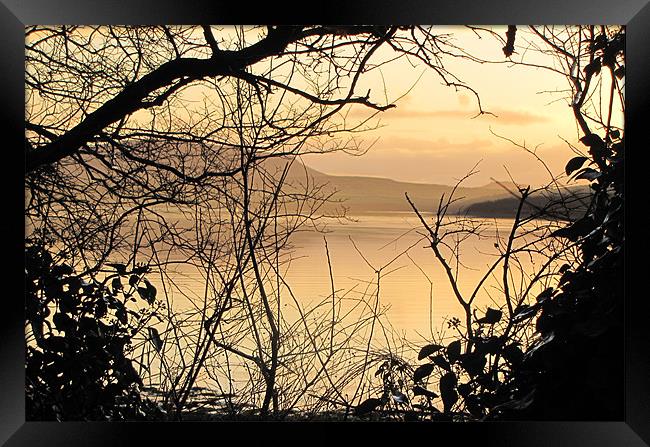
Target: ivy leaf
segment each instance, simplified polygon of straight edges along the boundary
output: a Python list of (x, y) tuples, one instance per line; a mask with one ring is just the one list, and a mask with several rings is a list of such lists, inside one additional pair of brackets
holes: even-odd
[(119, 277), (114, 277), (111, 284), (112, 286), (113, 291), (114, 295), (118, 290), (122, 290), (123, 288), (123, 286)]
[(488, 307), (486, 311), (486, 313), (484, 317), (477, 320), (478, 323), (487, 324), (494, 324), (501, 320), (502, 314), (501, 310), (495, 309)]
[(443, 346), (436, 344), (431, 344), (424, 346), (420, 351), (418, 355), (418, 360), (422, 360), (422, 359), (431, 355), (439, 350), (443, 348)]
[(602, 175), (602, 173), (594, 169), (590, 168), (585, 168), (584, 170), (580, 171), (579, 175), (577, 175), (574, 179), (574, 180), (585, 179), (591, 181), (592, 181), (598, 178)]
[(483, 372), (483, 369), (486, 363), (486, 356), (478, 352), (470, 352), (472, 353), (463, 354), (461, 357), (461, 364), (466, 371), (471, 375), (469, 376), (475, 376)]
[(129, 285), (133, 287), (134, 287), (138, 284), (139, 280), (139, 277), (136, 275), (131, 275), (129, 278)]
[(114, 268), (118, 274), (122, 276), (126, 275), (126, 265), (121, 263), (108, 263), (107, 265)]
[(536, 299), (538, 303), (542, 303), (552, 297), (554, 291), (554, 287), (548, 287), (536, 297)]
[(144, 281), (146, 285), (148, 298), (147, 300), (150, 305), (153, 304), (154, 301), (156, 297), (157, 291), (155, 287), (145, 278)]
[(532, 317), (536, 314), (539, 309), (539, 305), (530, 306), (525, 304), (523, 304), (517, 308), (513, 317), (513, 322), (517, 323), (525, 320)]
[(565, 168), (565, 171), (567, 175), (568, 175), (582, 167), (582, 166), (588, 159), (587, 157), (581, 156), (580, 156), (570, 159)]
[(584, 236), (588, 234), (595, 229), (597, 225), (594, 220), (590, 217), (585, 217), (580, 219), (569, 226), (564, 228), (561, 228), (552, 232), (550, 236), (559, 237), (565, 237), (572, 241), (577, 241), (579, 237)]
[(160, 352), (162, 349), (164, 344), (157, 330), (153, 327), (149, 327), (148, 330), (149, 335), (149, 339), (152, 343), (157, 351)]
[(433, 364), (426, 364), (419, 366), (414, 372), (413, 379), (415, 383), (419, 382), (426, 377), (427, 377), (433, 372), (434, 366)]
[(369, 413), (375, 410), (382, 402), (379, 398), (369, 398), (355, 407), (354, 415), (361, 416)]
[(512, 364), (516, 364), (520, 363), (524, 356), (523, 352), (518, 346), (514, 344), (510, 344), (504, 348), (503, 353), (503, 358), (507, 361)]
[(73, 329), (74, 325), (74, 321), (71, 317), (64, 313), (56, 313), (53, 317), (53, 321), (56, 327), (59, 331), (63, 331), (67, 332)]
[(418, 385), (414, 386), (413, 391), (414, 396), (418, 396), (420, 395), (424, 396), (428, 398), (432, 398), (433, 399), (439, 397), (437, 396), (439, 395), (434, 392), (422, 387)]
[(458, 395), (455, 389), (457, 382), (457, 376), (452, 372), (450, 372), (441, 377), (440, 382), (440, 392), (443, 402), (444, 408), (444, 412), (448, 412), (457, 401), (458, 399)]
[(597, 56), (594, 60), (585, 66), (584, 70), (586, 77), (589, 77), (600, 72), (601, 66), (601, 58)]
[(128, 315), (124, 306), (122, 306), (117, 309), (115, 314), (118, 320), (125, 326), (128, 322)]
[(622, 79), (624, 76), (625, 78), (625, 66), (619, 66), (614, 72), (615, 76), (619, 79)]
[(447, 346), (446, 351), (447, 357), (450, 363), (454, 363), (455, 362), (459, 359), (461, 352), (461, 342), (458, 340), (452, 342)]
[(447, 371), (451, 371), (451, 366), (447, 360), (441, 355), (437, 355), (432, 358), (434, 364), (446, 370)]
[(599, 146), (604, 146), (604, 142), (601, 137), (596, 134), (592, 133), (590, 133), (580, 138), (580, 142), (581, 142), (586, 146), (590, 147)]

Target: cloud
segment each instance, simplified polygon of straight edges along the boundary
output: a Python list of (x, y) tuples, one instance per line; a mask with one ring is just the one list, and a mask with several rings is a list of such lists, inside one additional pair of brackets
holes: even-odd
[(443, 137), (435, 139), (421, 139), (409, 137), (393, 136), (383, 136), (375, 145), (372, 150), (387, 150), (416, 155), (422, 154), (424, 152), (442, 154), (461, 151), (474, 151), (480, 148), (488, 147), (493, 145), (493, 141), (486, 139), (475, 139), (467, 141), (452, 141)]
[[(467, 120), (471, 119), (507, 125), (529, 125), (549, 122), (552, 118), (547, 115), (543, 115), (524, 110), (492, 109), (488, 109), (493, 115), (489, 114), (477, 115), (479, 111), (464, 109), (420, 110), (409, 108), (400, 108), (399, 106), (382, 113), (377, 116), (386, 122), (393, 119), (428, 119)], [(348, 117), (355, 118), (367, 118), (372, 112), (366, 109), (355, 107), (350, 112)]]

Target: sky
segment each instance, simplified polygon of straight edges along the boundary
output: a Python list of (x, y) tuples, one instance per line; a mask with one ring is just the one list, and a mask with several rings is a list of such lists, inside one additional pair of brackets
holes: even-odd
[[(394, 62), (366, 80), (366, 86), (372, 90), (371, 98), (379, 102), (385, 101), (385, 91), (390, 101), (406, 95), (396, 102), (397, 107), (382, 113), (377, 120), (380, 128), (365, 133), (360, 137), (370, 149), (363, 157), (353, 157), (342, 152), (304, 157), (304, 162), (315, 169), (332, 175), (359, 175), (384, 177), (413, 182), (451, 184), (464, 175), (479, 161), (479, 173), (466, 182), (466, 186), (477, 186), (491, 182), (491, 178), (508, 181), (510, 174), (514, 180), (523, 184), (539, 185), (550, 181), (550, 175), (533, 155), (493, 134), (508, 138), (531, 149), (546, 163), (554, 174), (561, 174), (567, 161), (575, 154), (563, 139), (567, 140), (580, 148), (578, 131), (565, 94), (556, 93), (568, 89), (567, 80), (558, 74), (548, 70), (505, 63), (478, 63), (467, 60), (450, 58), (445, 61), (445, 66), (479, 94), (483, 109), (495, 114), (476, 116), (479, 110), (474, 93), (445, 86), (435, 72), (402, 60)], [(492, 37), (485, 35), (481, 39), (469, 29), (461, 27), (433, 27), (441, 32), (452, 33), (458, 46), (489, 60), (504, 62), (502, 44)], [(369, 116), (370, 112), (359, 105), (350, 113), (357, 117)], [(532, 55), (539, 63), (552, 63), (546, 55)], [(505, 36), (505, 27), (497, 30)]]
[[(465, 186), (478, 186), (491, 182), (493, 178), (502, 181), (514, 180), (518, 183), (536, 186), (550, 182), (550, 175), (536, 157), (499, 136), (510, 139), (532, 150), (547, 164), (553, 174), (562, 174), (567, 161), (575, 155), (565, 140), (582, 150), (577, 127), (567, 97), (567, 79), (558, 73), (540, 68), (515, 65), (507, 61), (502, 50), (503, 43), (486, 33), (480, 35), (463, 26), (433, 26), (434, 32), (451, 35), (457, 47), (492, 63), (479, 63), (467, 59), (448, 57), (442, 59), (446, 68), (478, 93), (483, 110), (492, 113), (478, 116), (479, 108), (473, 92), (446, 86), (433, 70), (403, 58), (363, 75), (357, 89), (357, 94), (371, 90), (370, 101), (380, 104), (394, 103), (397, 107), (378, 114), (372, 122), (378, 128), (354, 135), (368, 150), (361, 158), (340, 152), (304, 156), (303, 163), (326, 174), (385, 177), (407, 182), (453, 184), (479, 162), (478, 173), (465, 182)], [(526, 60), (543, 65), (553, 65), (551, 57), (518, 47), (514, 57), (526, 56)], [(348, 116), (361, 121), (375, 111), (354, 104)], [(234, 35), (234, 27), (220, 27), (216, 34), (220, 37)], [(525, 42), (526, 26), (518, 27), (517, 42), (520, 46)], [(378, 59), (389, 58), (389, 48), (377, 52)], [(500, 36), (505, 36), (505, 27), (492, 27)]]

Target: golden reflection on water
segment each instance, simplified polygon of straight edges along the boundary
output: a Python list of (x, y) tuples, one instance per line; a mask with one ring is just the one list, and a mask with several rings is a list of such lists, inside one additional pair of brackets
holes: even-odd
[[(377, 270), (381, 268), (380, 285), (380, 306), (385, 309), (386, 319), (397, 333), (412, 341), (431, 340), (433, 334), (446, 331), (445, 319), (452, 317), (462, 317), (462, 309), (455, 297), (445, 272), (434, 256), (417, 217), (410, 213), (386, 213), (353, 216), (354, 222), (330, 223), (325, 234), (312, 231), (299, 231), (292, 238), (292, 246), (283, 254), (288, 263), (284, 265), (285, 280), (298, 300), (305, 308), (315, 305), (331, 296), (331, 286), (324, 237), (327, 238), (337, 296), (372, 299), (376, 296)], [(457, 281), (460, 291), (468, 297), (498, 254), (495, 244), (497, 232), (502, 236), (510, 232), (512, 219), (489, 219), (481, 238), (473, 236), (462, 244), (460, 253), (463, 266), (459, 269)], [(475, 303), (478, 308), (503, 306), (503, 301), (499, 299), (501, 277), (497, 275), (487, 279)], [(188, 290), (191, 296), (203, 297), (205, 284), (200, 274), (181, 266), (175, 279), (177, 285)], [(288, 293), (281, 293), (281, 300), (289, 306), (282, 308), (289, 320), (294, 315), (292, 301)], [(175, 307), (179, 310), (185, 310), (189, 304), (185, 298), (176, 296)]]

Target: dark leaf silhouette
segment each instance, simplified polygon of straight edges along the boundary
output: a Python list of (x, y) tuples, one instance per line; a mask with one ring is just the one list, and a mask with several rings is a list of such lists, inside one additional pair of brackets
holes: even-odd
[(158, 332), (156, 328), (152, 327), (148, 328), (149, 335), (149, 339), (152, 343), (157, 351), (159, 352), (162, 350), (163, 346), (163, 341), (162, 341)]
[(441, 355), (437, 355), (432, 358), (434, 364), (448, 371), (452, 370), (451, 369), (451, 366), (447, 360)]
[(551, 235), (557, 237), (563, 237), (567, 238), (572, 241), (576, 241), (579, 237), (584, 236), (588, 234), (596, 228), (596, 225), (594, 221), (591, 217), (584, 217), (571, 225), (567, 227), (558, 229), (554, 231)]
[(71, 317), (64, 313), (56, 313), (53, 317), (53, 321), (57, 329), (61, 331), (66, 331), (71, 330), (74, 326), (74, 321)]
[(381, 399), (375, 398), (369, 398), (361, 403), (357, 406), (356, 406), (354, 411), (354, 415), (361, 416), (369, 413), (373, 411), (382, 404)]
[(585, 75), (588, 77), (599, 73), (601, 68), (601, 59), (600, 57), (596, 57), (593, 61), (586, 65), (584, 69)]
[(542, 303), (552, 297), (554, 290), (552, 287), (548, 287), (550, 288), (547, 288), (536, 297), (536, 299), (538, 303)]
[(461, 364), (466, 371), (472, 376), (474, 376), (481, 373), (486, 363), (486, 356), (476, 351), (469, 353), (461, 355)]
[(581, 137), (580, 140), (584, 145), (589, 147), (600, 146), (604, 146), (604, 142), (600, 136), (596, 134), (592, 133)]
[(420, 351), (418, 355), (418, 360), (421, 360), (426, 357), (431, 355), (439, 350), (443, 348), (443, 346), (436, 344), (431, 344), (424, 346)]
[(517, 323), (523, 321), (532, 317), (536, 314), (539, 309), (539, 305), (528, 306), (530, 305), (523, 304), (517, 308), (513, 317), (513, 322)]
[(112, 285), (113, 293), (117, 293), (118, 291), (123, 289), (123, 286), (119, 277), (114, 277), (111, 284)]
[(522, 350), (518, 346), (514, 344), (510, 344), (504, 348), (503, 353), (503, 358), (512, 364), (516, 364), (520, 363), (523, 358), (523, 354)]
[(478, 323), (487, 324), (494, 324), (501, 320), (502, 314), (501, 310), (490, 308), (488, 307), (488, 308), (484, 317), (477, 320)]
[(126, 275), (126, 265), (121, 263), (108, 263), (107, 265), (114, 268), (119, 275)]
[(420, 396), (420, 395), (424, 396), (428, 398), (437, 398), (438, 396), (439, 395), (434, 392), (429, 390), (418, 385), (414, 386), (413, 391), (414, 396)]
[(567, 175), (569, 175), (573, 172), (581, 168), (584, 163), (588, 160), (588, 158), (583, 156), (579, 156), (573, 158), (566, 164), (565, 171)]
[(447, 346), (446, 351), (447, 357), (450, 363), (454, 363), (455, 362), (459, 359), (461, 352), (461, 344), (460, 340), (456, 340), (452, 342)]
[(139, 277), (136, 275), (134, 274), (129, 277), (129, 285), (133, 287), (134, 287), (138, 284), (139, 280)]
[(427, 377), (433, 372), (434, 366), (433, 364), (426, 364), (418, 367), (414, 372), (413, 378), (414, 382), (418, 382), (422, 380), (423, 378)]
[(146, 285), (147, 293), (147, 300), (150, 305), (153, 304), (154, 301), (156, 297), (157, 291), (155, 287), (150, 283), (150, 281), (145, 278), (144, 281)]
[(443, 402), (444, 408), (444, 412), (448, 412), (458, 400), (458, 395), (455, 389), (457, 382), (457, 378), (454, 373), (450, 372), (441, 377), (440, 382), (440, 392)]
[(601, 172), (591, 168), (587, 168), (583, 170), (574, 178), (575, 180), (584, 179), (591, 181), (596, 179), (600, 177), (602, 175)]

